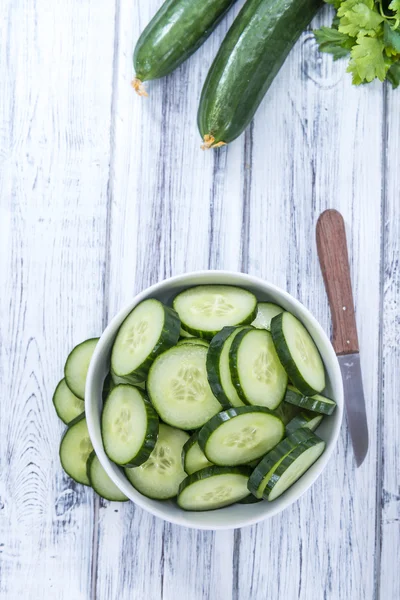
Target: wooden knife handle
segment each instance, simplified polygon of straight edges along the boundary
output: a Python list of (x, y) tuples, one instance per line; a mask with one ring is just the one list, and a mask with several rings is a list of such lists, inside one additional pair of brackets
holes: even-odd
[(318, 219), (316, 233), (318, 255), (322, 271), (331, 311), (333, 324), (333, 345), (337, 355), (344, 355), (359, 352), (359, 347), (355, 316), (345, 228), (343, 217), (338, 211), (331, 209), (322, 213)]

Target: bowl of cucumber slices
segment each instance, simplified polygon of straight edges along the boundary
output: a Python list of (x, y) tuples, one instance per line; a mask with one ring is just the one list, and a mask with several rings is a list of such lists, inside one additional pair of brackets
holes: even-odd
[(279, 513), (299, 498), (321, 474), (335, 448), (343, 416), (343, 389), (339, 365), (330, 341), (317, 321), (303, 305), (286, 292), (263, 280), (245, 274), (222, 271), (204, 271), (173, 277), (144, 290), (116, 315), (94, 347), (86, 379), (85, 416), (96, 459), (94, 467), (104, 475), (99, 483), (105, 495), (119, 493), (154, 515), (179, 525), (201, 529), (231, 529), (253, 524)]

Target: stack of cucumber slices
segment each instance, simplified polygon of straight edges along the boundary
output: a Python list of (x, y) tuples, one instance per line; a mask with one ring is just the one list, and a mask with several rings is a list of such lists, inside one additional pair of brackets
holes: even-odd
[[(187, 289), (175, 296), (171, 308), (154, 299), (148, 299), (136, 306), (121, 325), (112, 348), (110, 372), (104, 383), (101, 426), (104, 449), (109, 459), (123, 470), (130, 483), (143, 495), (158, 500), (175, 499), (180, 508), (191, 511), (215, 510), (238, 502), (246, 504), (264, 500), (273, 501), (297, 481), (318, 459), (324, 451), (326, 443), (314, 433), (322, 420), (333, 413), (336, 403), (322, 394), (325, 387), (325, 369), (317, 348), (306, 328), (294, 315), (269, 302), (259, 302), (250, 291), (238, 287), (219, 285), (205, 285)], [(127, 499), (109, 478), (93, 451), (86, 424), (83, 401), (87, 369), (98, 339), (91, 339), (77, 346), (68, 357), (65, 368), (65, 378), (58, 384), (53, 400), (58, 415), (69, 426), (61, 442), (60, 455), (63, 468), (77, 482), (91, 486), (103, 498), (122, 501)]]

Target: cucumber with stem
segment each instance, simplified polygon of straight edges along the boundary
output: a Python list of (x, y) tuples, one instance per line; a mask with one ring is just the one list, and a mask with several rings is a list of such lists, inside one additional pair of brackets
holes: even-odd
[(220, 147), (233, 141), (246, 129), (270, 86), (296, 41), (312, 19), (321, 5), (321, 0), (247, 0), (225, 38), (207, 76), (202, 92), (198, 114), (199, 131), (204, 142), (203, 149)]
[(142, 82), (163, 77), (174, 71), (198, 49), (211, 34), (225, 14), (236, 0), (166, 0), (142, 33), (136, 45), (134, 53), (134, 65), (136, 76), (132, 84), (138, 95), (147, 96)]

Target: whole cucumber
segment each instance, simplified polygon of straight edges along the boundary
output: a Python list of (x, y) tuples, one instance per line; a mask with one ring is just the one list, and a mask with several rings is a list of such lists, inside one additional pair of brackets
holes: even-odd
[(321, 0), (247, 0), (226, 36), (212, 65), (202, 91), (198, 115), (199, 130), (204, 142), (203, 148), (219, 147), (233, 141), (243, 132), (250, 122), (263, 98), (290, 51), (300, 35), (311, 21), (321, 4)]
[(236, 0), (166, 0), (140, 36), (134, 52), (134, 66), (136, 75), (132, 85), (140, 95), (146, 95), (142, 82), (163, 77), (169, 74), (179, 66), (195, 52), (211, 34), (224, 15)]

